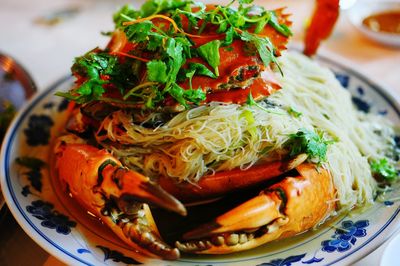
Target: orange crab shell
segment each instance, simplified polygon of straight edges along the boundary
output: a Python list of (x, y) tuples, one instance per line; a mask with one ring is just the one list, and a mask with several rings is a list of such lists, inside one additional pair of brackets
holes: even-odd
[[(193, 89), (202, 88), (205, 93), (206, 91), (207, 97), (204, 103), (213, 101), (217, 101), (240, 104), (246, 102), (248, 96), (250, 92), (255, 100), (261, 99), (271, 94), (282, 87), (275, 77), (275, 73), (270, 68), (270, 66), (265, 66), (257, 52), (254, 51), (254, 47), (249, 49), (249, 43), (239, 39), (235, 39), (230, 46), (219, 48), (220, 59), (219, 72), (219, 76), (215, 79), (210, 77), (195, 75), (192, 79), (192, 85)], [(129, 52), (135, 49), (137, 44), (128, 41), (124, 32), (117, 29), (107, 47), (111, 54), (118, 54), (122, 60), (126, 56), (134, 58), (146, 62), (152, 60), (151, 55), (148, 55), (139, 57), (130, 55)], [(276, 31), (271, 25), (266, 25), (258, 35), (261, 37), (268, 37), (275, 48), (274, 53), (279, 56), (281, 51), (285, 49), (289, 38)], [(217, 26), (209, 26), (200, 35), (196, 35), (194, 31), (186, 33), (194, 44), (194, 48), (213, 40), (225, 40), (225, 34), (216, 34)], [(277, 9), (275, 12), (278, 18), (278, 22), (287, 26), (291, 26), (291, 21), (288, 20), (289, 15), (283, 13), (283, 9)], [(188, 58), (183, 68), (185, 68), (191, 63), (200, 63), (206, 65), (212, 71), (211, 67), (200, 57)], [(166, 28), (169, 28), (169, 22), (155, 17), (152, 22)], [(181, 16), (183, 28), (187, 30), (188, 22), (186, 16)], [(189, 83), (186, 82), (178, 84), (185, 89), (189, 89)], [(206, 9), (211, 10), (216, 7), (208, 5)], [(234, 80), (232, 85), (232, 79), (241, 76), (239, 81)], [(254, 29), (249, 28), (250, 32)], [(263, 71), (264, 75), (260, 75)]]

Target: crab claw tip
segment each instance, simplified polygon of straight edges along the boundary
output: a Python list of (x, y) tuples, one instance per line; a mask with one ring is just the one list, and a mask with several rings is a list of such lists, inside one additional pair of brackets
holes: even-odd
[(158, 206), (177, 213), (185, 217), (187, 213), (186, 209), (182, 203), (155, 183), (148, 178), (136, 172), (123, 168), (113, 169), (111, 167), (108, 169), (104, 169), (105, 172), (112, 171), (111, 178), (107, 179), (103, 182), (112, 182), (117, 185), (118, 189), (110, 193), (124, 201), (128, 201), (135, 200), (141, 202), (154, 204)]

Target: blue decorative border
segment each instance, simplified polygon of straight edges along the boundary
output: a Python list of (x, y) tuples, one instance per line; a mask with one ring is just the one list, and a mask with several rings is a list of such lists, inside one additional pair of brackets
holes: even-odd
[[(94, 265), (85, 261), (58, 245), (39, 230), (26, 214), (22, 207), (20, 206), (16, 196), (12, 188), (11, 179), (8, 166), (11, 165), (10, 158), (11, 147), (16, 134), (17, 130), (30, 112), (36, 105), (40, 101), (48, 95), (52, 91), (71, 78), (68, 76), (61, 79), (44, 91), (36, 98), (32, 100), (27, 108), (23, 110), (10, 133), (9, 131), (8, 143), (5, 143), (5, 164), (4, 166), (6, 183), (12, 199), (17, 207), (21, 215), (32, 228), (42, 237), (51, 244), (51, 245), (70, 257), (86, 265)], [(358, 72), (340, 64), (329, 58), (318, 56), (318, 60), (322, 62), (326, 62), (337, 67), (364, 82), (373, 90), (377, 93), (389, 104), (400, 118), (400, 112), (398, 104), (394, 103), (392, 97), (380, 87), (363, 75)], [(331, 265), (340, 261), (348, 257), (367, 245), (386, 229), (398, 215), (400, 211), (400, 206), (386, 223), (371, 237), (365, 242), (350, 252), (327, 265)], [(181, 262), (187, 262), (201, 264), (207, 263), (208, 264), (221, 264), (248, 261), (248, 259), (241, 259), (243, 260), (227, 261), (226, 262), (220, 261), (209, 261), (205, 262), (185, 260), (178, 260)], [(257, 259), (264, 258), (284, 252), (285, 251), (279, 251), (281, 252), (267, 254), (259, 257), (254, 257), (251, 259)], [(307, 241), (308, 243), (327, 231), (322, 233)], [(306, 242), (303, 242), (297, 246), (302, 245)]]
[(64, 253), (74, 259), (86, 265), (94, 265), (83, 260), (75, 255), (64, 249), (45, 235), (31, 220), (26, 214), (26, 213), (20, 205), (14, 192), (12, 188), (10, 172), (9, 166), (11, 165), (10, 159), (11, 147), (16, 135), (17, 130), (30, 112), (36, 105), (39, 102), (44, 98), (52, 91), (70, 78), (71, 77), (64, 77), (58, 81), (52, 86), (43, 92), (36, 98), (30, 102), (28, 107), (21, 114), (15, 124), (12, 131), (9, 134), (9, 141), (6, 145), (5, 158), (5, 163), (4, 167), (7, 186), (15, 205), (18, 209), (21, 215), (32, 228), (42, 237), (46, 240), (52, 245), (60, 251)]
[(323, 56), (317, 56), (317, 61), (323, 62), (327, 62), (329, 64), (334, 65), (338, 67), (342, 70), (351, 75), (356, 77), (360, 80), (364, 82), (376, 92), (393, 108), (397, 115), (398, 116), (400, 117), (400, 107), (398, 103), (394, 102), (393, 101), (394, 96), (392, 96), (381, 87), (379, 85), (372, 81), (367, 77), (360, 73), (333, 60)]

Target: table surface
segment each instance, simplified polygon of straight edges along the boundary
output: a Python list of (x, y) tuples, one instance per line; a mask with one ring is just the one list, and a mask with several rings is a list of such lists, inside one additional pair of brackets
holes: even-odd
[[(127, 1), (117, 0), (11, 0), (0, 0), (0, 51), (16, 58), (32, 76), (37, 85), (39, 90), (43, 90), (60, 78), (68, 75), (73, 58), (97, 46), (104, 47), (109, 38), (100, 35), (101, 31), (108, 31), (113, 29), (112, 14)], [(346, 16), (346, 12), (342, 12), (335, 29), (330, 39), (324, 43), (319, 52), (354, 68), (390, 90), (400, 98), (400, 49), (385, 47), (371, 41), (362, 36), (350, 23)], [(13, 218), (8, 215), (4, 219), (0, 214), (0, 265), (63, 265), (56, 259), (49, 255), (32, 241), (19, 227)], [(288, 6), (288, 12), (292, 13), (294, 36), (293, 41), (300, 43), (303, 37), (304, 26), (311, 13), (313, 1), (289, 0), (280, 1), (264, 0), (255, 3), (273, 7)], [(386, 243), (372, 253), (354, 265), (378, 265)], [(52, 26), (42, 22), (52, 18), (55, 14), (62, 18)], [(141, 1), (130, 1), (139, 6)], [(217, 4), (222, 1), (212, 1)]]

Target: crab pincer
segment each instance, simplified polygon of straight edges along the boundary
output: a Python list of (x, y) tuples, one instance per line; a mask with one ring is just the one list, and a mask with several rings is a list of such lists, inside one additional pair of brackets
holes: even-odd
[(138, 173), (123, 167), (119, 161), (108, 152), (87, 144), (77, 137), (71, 135), (67, 135), (58, 139), (55, 146), (56, 166), (60, 180), (65, 182), (70, 193), (79, 203), (96, 216), (128, 244), (148, 256), (169, 259), (177, 259), (180, 255), (178, 250), (165, 243), (161, 238), (147, 203), (151, 203), (182, 215), (186, 215), (186, 209), (181, 203), (148, 178)]
[(334, 190), (331, 177), (327, 170), (321, 168), (317, 169), (316, 165), (305, 163), (296, 168), (299, 174), (295, 177), (288, 177), (264, 190), (260, 194), (216, 218), (211, 222), (194, 229), (183, 235), (183, 241), (176, 241), (176, 245), (182, 252), (209, 254), (225, 254), (250, 249), (271, 241), (288, 237), (307, 231), (330, 216), (335, 209), (334, 198)]
[(199, 200), (209, 199), (219, 197), (235, 191), (256, 186), (270, 180), (278, 178), (285, 173), (294, 169), (305, 161), (309, 157), (305, 154), (300, 154), (292, 158), (285, 160), (281, 160), (265, 163), (261, 163), (245, 170), (238, 168), (232, 170), (219, 172), (202, 177), (198, 183), (194, 184), (183, 182), (178, 184), (174, 183), (171, 179), (163, 177), (159, 178), (159, 182), (160, 186), (180, 200), (184, 202), (195, 202)]

